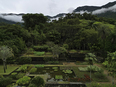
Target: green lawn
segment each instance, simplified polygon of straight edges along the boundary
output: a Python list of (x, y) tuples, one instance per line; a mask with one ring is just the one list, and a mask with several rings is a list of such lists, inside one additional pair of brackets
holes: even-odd
[(6, 73), (4, 73), (4, 69), (3, 65), (0, 65), (0, 75), (7, 75), (11, 73), (13, 71), (19, 67), (19, 65), (7, 65)]

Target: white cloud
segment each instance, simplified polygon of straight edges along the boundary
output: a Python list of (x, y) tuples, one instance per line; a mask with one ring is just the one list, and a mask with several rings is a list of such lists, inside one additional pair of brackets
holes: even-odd
[(104, 13), (108, 11), (111, 11), (116, 12), (116, 5), (113, 6), (108, 8), (103, 8), (93, 11), (92, 14), (97, 14)]
[(6, 16), (0, 15), (0, 17), (5, 18), (3, 19), (10, 20), (16, 22), (24, 22), (22, 20), (22, 16), (12, 15), (8, 15)]

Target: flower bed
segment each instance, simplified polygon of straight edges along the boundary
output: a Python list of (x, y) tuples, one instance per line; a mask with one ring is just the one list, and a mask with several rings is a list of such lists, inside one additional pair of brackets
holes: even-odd
[[(68, 81), (71, 82), (89, 82), (90, 80), (90, 79), (89, 75), (85, 74), (85, 76), (84, 74), (85, 78), (68, 78)], [(91, 80), (92, 82), (92, 79)]]

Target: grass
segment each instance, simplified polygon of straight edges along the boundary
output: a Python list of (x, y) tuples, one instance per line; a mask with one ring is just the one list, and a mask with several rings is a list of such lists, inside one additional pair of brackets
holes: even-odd
[(93, 82), (91, 83), (86, 83), (86, 86), (89, 87), (116, 87), (116, 85), (108, 84), (101, 84), (98, 82)]
[(88, 62), (75, 62), (76, 65), (88, 65)]
[(6, 73), (4, 73), (4, 69), (3, 65), (0, 65), (0, 75), (8, 75), (9, 74), (19, 67), (19, 65), (7, 65)]
[(38, 56), (41, 56), (45, 54), (44, 50), (43, 52), (40, 52), (34, 51), (34, 54)]

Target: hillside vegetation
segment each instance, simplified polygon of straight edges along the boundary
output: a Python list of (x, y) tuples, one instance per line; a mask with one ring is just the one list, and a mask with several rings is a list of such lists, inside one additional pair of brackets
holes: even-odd
[(103, 18), (99, 18), (96, 16), (90, 14), (84, 13), (83, 15), (79, 14), (71, 13), (73, 14), (66, 14), (66, 16), (64, 18), (62, 17), (57, 20), (53, 20), (52, 22), (49, 22), (48, 18), (46, 17), (42, 14), (27, 14), (23, 15), (24, 25), (23, 23), (24, 26), (19, 25), (18, 23), (16, 24), (0, 24), (0, 44), (1, 46), (4, 45), (10, 46), (12, 48), (15, 55), (15, 57), (19, 57), (20, 55), (25, 53), (27, 50), (27, 48), (33, 47), (33, 46), (46, 44), (46, 42), (50, 41), (60, 46), (63, 46), (64, 44), (68, 46), (68, 50), (74, 49), (77, 50), (90, 50), (94, 52), (99, 56), (103, 57), (104, 58), (103, 62), (105, 59), (108, 51), (109, 52), (114, 52), (116, 49), (116, 26), (116, 20)]

